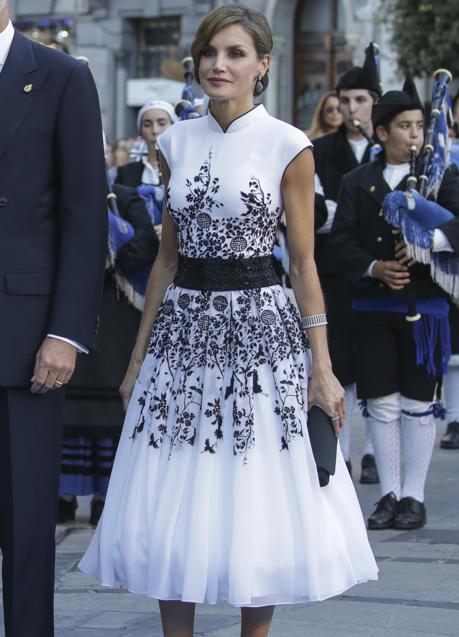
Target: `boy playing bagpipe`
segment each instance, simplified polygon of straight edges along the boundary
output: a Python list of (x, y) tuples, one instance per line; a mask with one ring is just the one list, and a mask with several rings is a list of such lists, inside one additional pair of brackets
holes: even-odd
[[(438, 205), (407, 189), (412, 154), (412, 172), (417, 174), (423, 161), (414, 162), (424, 143), (424, 118), (423, 107), (413, 82), (407, 79), (402, 90), (387, 92), (373, 108), (373, 127), (383, 150), (373, 162), (357, 168), (343, 178), (336, 214), (330, 240), (337, 266), (352, 284), (357, 356), (357, 388), (359, 399), (364, 399), (373, 440), (382, 496), (368, 522), (369, 529), (414, 529), (425, 525), (424, 487), (435, 440), (435, 400), (442, 375), (446, 372), (451, 349), (447, 295), (438, 284), (457, 296), (455, 272), (459, 247), (459, 178), (455, 167), (431, 167), (436, 183), (430, 188), (437, 196)], [(401, 480), (401, 453), (406, 473)]]

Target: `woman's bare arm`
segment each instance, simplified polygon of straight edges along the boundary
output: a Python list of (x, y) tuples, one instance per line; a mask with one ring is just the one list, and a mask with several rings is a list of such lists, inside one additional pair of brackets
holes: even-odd
[[(162, 233), (159, 250), (148, 281), (144, 308), (140, 325), (128, 369), (120, 389), (120, 393), (123, 399), (124, 408), (127, 408), (134, 384), (145, 356), (153, 326), (158, 310), (163, 300), (166, 290), (173, 280), (176, 272), (178, 258), (176, 228), (164, 203)], [(161, 172), (166, 189), (171, 175), (165, 161), (161, 157)]]
[[(297, 156), (286, 169), (282, 182), (282, 192), (285, 206), (290, 263), (290, 278), (301, 316), (325, 313), (325, 306), (314, 258), (314, 162), (312, 152), (307, 148)], [(312, 358), (312, 375), (309, 393), (309, 403), (318, 405), (330, 415), (338, 411), (344, 420), (344, 391), (332, 373), (331, 364), (328, 348), (326, 326), (320, 326), (308, 329), (308, 338), (311, 344)]]

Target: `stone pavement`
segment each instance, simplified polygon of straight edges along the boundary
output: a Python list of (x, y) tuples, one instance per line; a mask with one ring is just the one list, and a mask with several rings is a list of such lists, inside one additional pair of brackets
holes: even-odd
[[(436, 446), (426, 494), (428, 525), (423, 529), (411, 532), (392, 531), (370, 532), (370, 539), (380, 567), (380, 581), (360, 585), (333, 599), (317, 604), (283, 606), (276, 609), (270, 637), (370, 637), (422, 637), (459, 636), (459, 452), (441, 450)], [(151, 600), (125, 592), (122, 588), (104, 589), (78, 571), (76, 565), (93, 532), (81, 518), (75, 525), (59, 526), (57, 533), (58, 546), (56, 572), (56, 637), (158, 637), (162, 635), (157, 604)], [(195, 634), (216, 637), (238, 637), (239, 611), (224, 604), (198, 607)], [(364, 513), (368, 515), (379, 496), (377, 486), (356, 485)], [(363, 431), (362, 421), (359, 417), (353, 438), (354, 466), (358, 468)], [(79, 510), (84, 516), (87, 502)], [(443, 433), (444, 425), (440, 423), (438, 434)]]

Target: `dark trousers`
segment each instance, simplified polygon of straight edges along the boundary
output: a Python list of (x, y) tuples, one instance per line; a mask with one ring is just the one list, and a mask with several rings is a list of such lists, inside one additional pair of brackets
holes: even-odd
[(355, 312), (355, 337), (357, 368), (357, 392), (360, 399), (378, 398), (398, 392), (407, 398), (427, 402), (433, 400), (439, 378), (428, 375), (424, 367), (416, 364), (416, 349), (412, 331), (412, 324), (406, 321), (404, 314), (388, 312)]
[(322, 286), (326, 305), (328, 322), (328, 341), (333, 370), (338, 379), (343, 386), (349, 385), (356, 382), (356, 373), (355, 350), (353, 338), (354, 333), (353, 322), (354, 318), (351, 305), (351, 295), (346, 281), (339, 277), (326, 276), (321, 279)]
[(29, 389), (0, 388), (0, 545), (3, 557), (3, 592), (5, 637), (52, 637), (54, 633), (54, 605), (55, 529), (56, 520), (62, 434), (62, 416), (64, 393), (61, 389), (41, 395), (32, 395)]

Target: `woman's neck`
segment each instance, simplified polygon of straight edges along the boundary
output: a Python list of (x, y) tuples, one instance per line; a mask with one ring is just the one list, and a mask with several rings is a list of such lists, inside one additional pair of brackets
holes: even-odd
[(224, 131), (234, 120), (248, 112), (254, 108), (253, 98), (250, 96), (240, 100), (228, 100), (224, 101), (211, 99), (210, 104), (210, 108), (212, 115), (217, 121)]

